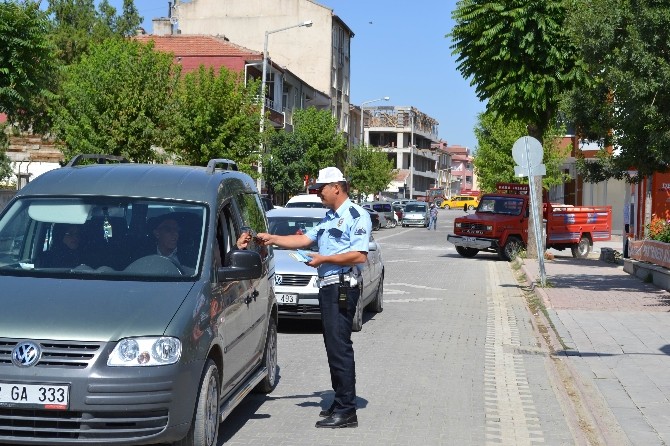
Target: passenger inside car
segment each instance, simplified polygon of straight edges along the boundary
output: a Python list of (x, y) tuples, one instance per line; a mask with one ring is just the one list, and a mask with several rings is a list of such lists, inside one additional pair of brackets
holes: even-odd
[(47, 268), (70, 268), (75, 267), (83, 263), (83, 248), (81, 248), (82, 243), (81, 239), (82, 235), (81, 225), (71, 224), (54, 224), (52, 231), (52, 245), (48, 251), (44, 252), (40, 259), (39, 266)]

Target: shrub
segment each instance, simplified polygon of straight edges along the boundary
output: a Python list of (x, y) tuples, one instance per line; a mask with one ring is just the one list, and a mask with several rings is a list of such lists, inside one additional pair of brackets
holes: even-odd
[(665, 218), (660, 218), (656, 215), (652, 215), (652, 221), (646, 226), (649, 231), (649, 239), (663, 242), (670, 243), (670, 212), (666, 211)]

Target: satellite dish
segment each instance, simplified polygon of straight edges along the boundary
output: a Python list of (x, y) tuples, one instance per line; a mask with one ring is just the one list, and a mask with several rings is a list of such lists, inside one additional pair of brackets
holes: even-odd
[(179, 22), (178, 21), (177, 17), (170, 17), (169, 19), (171, 24), (174, 25), (175, 25)]

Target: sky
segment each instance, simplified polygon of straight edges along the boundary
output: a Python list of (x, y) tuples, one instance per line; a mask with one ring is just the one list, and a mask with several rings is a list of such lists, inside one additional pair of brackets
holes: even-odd
[[(355, 34), (351, 42), (351, 103), (358, 105), (366, 101), (389, 96), (389, 102), (370, 103), (370, 106), (379, 105), (412, 106), (439, 121), (438, 136), (451, 145), (462, 145), (474, 150), (477, 144), (473, 129), (476, 124), (477, 114), (484, 111), (485, 104), (479, 101), (474, 90), (456, 68), (456, 57), (451, 55), (451, 41), (444, 36), (450, 32), (453, 25), (450, 12), (455, 8), (456, 0), (414, 0), (410, 2), (390, 2), (386, 0), (315, 0), (316, 2), (333, 10)], [(135, 5), (144, 19), (143, 26), (148, 32), (152, 31), (151, 18), (167, 16), (168, 0), (134, 0)], [(110, 0), (110, 4), (121, 10), (122, 0)]]

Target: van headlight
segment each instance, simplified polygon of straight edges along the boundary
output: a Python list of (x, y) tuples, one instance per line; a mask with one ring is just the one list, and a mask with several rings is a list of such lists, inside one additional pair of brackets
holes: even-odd
[(181, 341), (173, 337), (144, 337), (140, 338), (128, 338), (120, 340), (110, 355), (107, 362), (107, 366), (155, 366), (173, 364), (180, 360), (181, 352)]

